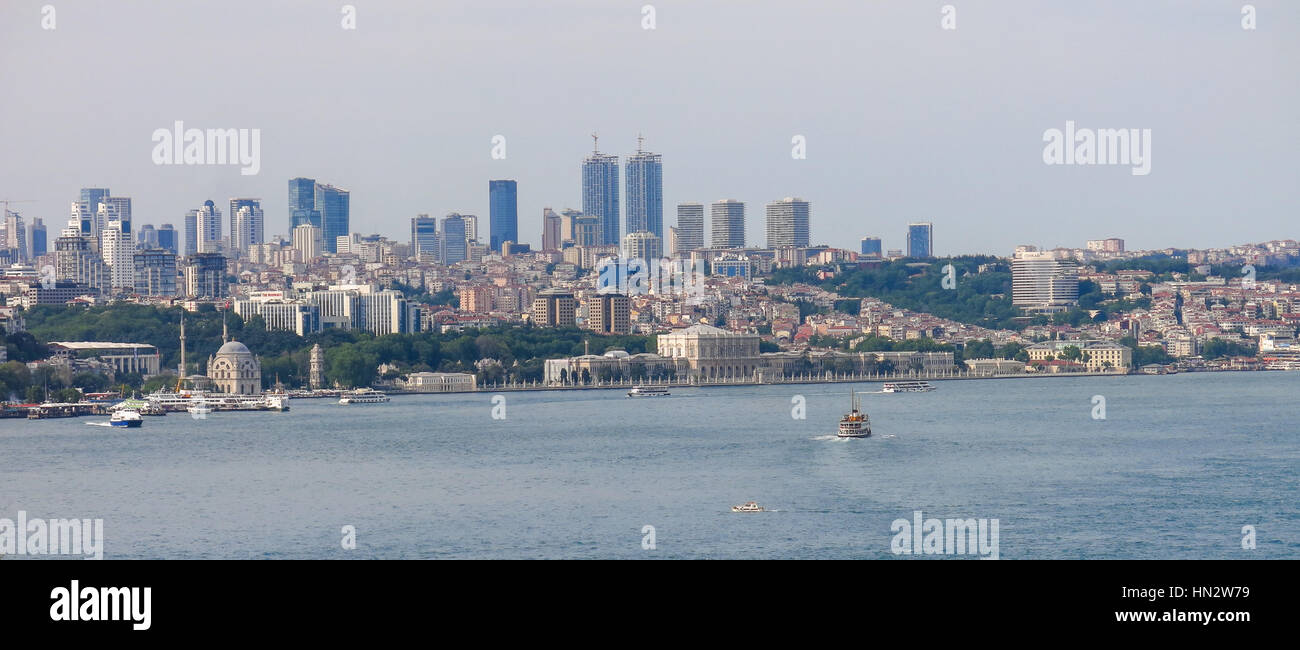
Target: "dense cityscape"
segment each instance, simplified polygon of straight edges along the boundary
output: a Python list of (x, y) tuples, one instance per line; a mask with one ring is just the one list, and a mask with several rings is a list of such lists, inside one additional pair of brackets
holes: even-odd
[[(4, 382), (11, 402), (80, 399), (96, 391), (156, 390), (184, 378), (220, 392), (259, 392), (274, 386), (315, 390), (375, 386), (419, 392), (453, 392), (495, 387), (563, 387), (613, 385), (639, 380), (704, 384), (839, 380), (874, 376), (976, 377), (1071, 373), (1163, 373), (1202, 370), (1300, 369), (1296, 333), (1300, 320), (1300, 244), (1290, 239), (1204, 250), (1127, 250), (1123, 238), (1098, 239), (1077, 248), (1018, 247), (1008, 255), (939, 257), (933, 222), (906, 223), (897, 249), (883, 233), (863, 233), (858, 251), (815, 244), (811, 201), (790, 196), (763, 205), (764, 244), (747, 239), (747, 202), (733, 199), (677, 204), (675, 226), (663, 223), (662, 156), (639, 148), (623, 159), (595, 148), (580, 164), (582, 209), (543, 207), (536, 248), (520, 231), (516, 180), (489, 179), (487, 220), (468, 213), (411, 216), (409, 239), (359, 231), (349, 216), (350, 191), (312, 178), (290, 178), (281, 233), (269, 235), (262, 198), (206, 199), (175, 223), (135, 223), (131, 199), (104, 188), (81, 188), (65, 226), (52, 236), (43, 220), (5, 203), (3, 265)], [(211, 369), (233, 329), (255, 371), (241, 387), (218, 382)], [(191, 356), (183, 368), (177, 351), (182, 311), (191, 315)], [(165, 328), (103, 326), (105, 322), (151, 321)], [(413, 350), (412, 341), (435, 342), (433, 352)], [(403, 351), (381, 349), (395, 338)]]

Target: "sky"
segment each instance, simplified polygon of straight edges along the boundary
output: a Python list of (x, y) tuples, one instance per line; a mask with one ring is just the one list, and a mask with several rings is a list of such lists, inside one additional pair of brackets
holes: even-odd
[[(1087, 239), (1122, 237), (1130, 249), (1220, 246), (1300, 237), (1300, 190), (1294, 161), (1300, 146), (1300, 2), (1253, 1), (1255, 30), (1242, 29), (1242, 1), (1073, 2), (862, 0), (564, 0), (140, 1), (4, 0), (0, 14), (0, 197), (27, 218), (42, 217), (53, 234), (63, 227), (80, 187), (104, 187), (133, 199), (134, 222), (182, 226), (184, 213), (211, 198), (226, 213), (230, 197), (262, 197), (267, 237), (288, 233), (287, 179), (301, 175), (351, 190), (351, 230), (408, 240), (415, 214), (476, 213), (486, 234), (489, 179), (518, 180), (520, 240), (539, 246), (542, 209), (581, 208), (580, 165), (597, 131), (602, 152), (627, 156), (645, 136), (645, 149), (663, 154), (664, 226), (676, 224), (675, 204), (732, 198), (747, 203), (747, 243), (765, 242), (763, 204), (790, 195), (810, 201), (812, 243), (856, 249), (862, 236), (880, 236), (886, 249), (903, 248), (907, 222), (933, 221), (935, 253), (1009, 255), (1017, 244), (1082, 247)], [(178, 121), (188, 128), (260, 129), (260, 170), (252, 176), (231, 165), (155, 165), (153, 133)], [(1081, 129), (1151, 129), (1150, 174), (1134, 176), (1129, 165), (1047, 165), (1044, 134), (1069, 122)], [(806, 158), (792, 158), (794, 136), (805, 138)], [(492, 158), (496, 135), (505, 136), (505, 159)], [(355, 29), (344, 29), (345, 4), (355, 9)]]

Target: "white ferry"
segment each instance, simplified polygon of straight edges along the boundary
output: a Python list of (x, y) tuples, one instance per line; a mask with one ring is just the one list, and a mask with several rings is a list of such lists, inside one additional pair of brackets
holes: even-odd
[(136, 411), (125, 409), (114, 411), (109, 422), (110, 426), (115, 427), (121, 427), (138, 428), (142, 426), (142, 416)]
[(368, 388), (363, 388), (346, 393), (339, 399), (338, 404), (342, 405), (357, 404), (383, 403), (390, 401), (390, 397), (381, 392)]
[(924, 381), (904, 381), (902, 382), (888, 382), (883, 385), (882, 390), (883, 393), (911, 392), (926, 392), (935, 390), (935, 387), (928, 382)]
[(731, 507), (732, 512), (746, 513), (753, 512), (764, 512), (765, 508), (758, 505), (754, 500), (741, 505)]
[(841, 438), (867, 438), (872, 434), (869, 416), (859, 408), (859, 401), (856, 391), (852, 395), (852, 410), (841, 418), (837, 435)]
[(628, 397), (652, 397), (669, 396), (670, 392), (667, 386), (634, 386), (627, 394)]

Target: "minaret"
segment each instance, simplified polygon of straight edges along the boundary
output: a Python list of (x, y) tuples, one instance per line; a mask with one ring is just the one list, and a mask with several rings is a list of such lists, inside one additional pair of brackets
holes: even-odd
[(185, 354), (185, 333), (184, 314), (182, 312), (180, 322), (180, 360), (179, 379), (182, 383), (186, 375)]
[(228, 342), (228, 333), (227, 326), (226, 311), (222, 309), (223, 319), (223, 335), (222, 337), (223, 345)]

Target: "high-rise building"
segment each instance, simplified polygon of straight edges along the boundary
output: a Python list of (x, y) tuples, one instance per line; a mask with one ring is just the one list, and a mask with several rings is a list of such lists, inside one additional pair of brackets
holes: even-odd
[(348, 235), (350, 231), (350, 191), (325, 184), (317, 184), (315, 190), (315, 202), (316, 208), (320, 213), (324, 240), (327, 251), (331, 253), (337, 252), (336, 243), (338, 237)]
[(441, 259), (443, 264), (451, 265), (468, 259), (468, 241), (466, 233), (466, 226), (463, 216), (457, 213), (449, 213), (442, 221)]
[[(221, 212), (212, 200), (206, 200), (202, 207), (193, 211), (195, 230), (196, 253), (215, 253), (221, 251), (223, 242)], [(187, 223), (191, 216), (187, 215)]]
[(551, 251), (557, 251), (561, 249), (562, 226), (563, 216), (556, 214), (551, 208), (545, 207), (543, 213), (542, 250)]
[[(122, 197), (106, 196), (101, 200), (101, 204), (111, 206), (111, 210), (107, 214), (115, 215), (116, 220), (121, 223), (120, 230), (127, 235), (132, 235), (132, 206), (130, 197)], [(98, 224), (101, 228), (106, 227), (108, 219), (102, 217)]]
[(47, 253), (47, 230), (41, 218), (33, 218), (29, 228), (29, 241), (32, 257), (37, 257)]
[(101, 234), (101, 241), (102, 259), (109, 269), (109, 286), (113, 292), (122, 291), (129, 292), (134, 291), (135, 285), (134, 243), (130, 235), (122, 231), (122, 222), (115, 220), (109, 222)]
[[(99, 204), (103, 202), (111, 193), (108, 188), (81, 188), (80, 193), (80, 206), (85, 212), (89, 214), (90, 219), (94, 219), (99, 210)], [(91, 231), (97, 236), (99, 230), (102, 229), (103, 224), (101, 223), (92, 226)], [(83, 233), (87, 230), (83, 225)], [(74, 205), (74, 211), (78, 206)]]
[(28, 255), (27, 238), (27, 230), (22, 216), (17, 212), (6, 210), (4, 222), (4, 247), (15, 250), (19, 261), (25, 261)]
[(321, 229), (308, 223), (304, 223), (294, 227), (292, 235), (292, 247), (299, 252), (302, 261), (307, 262), (323, 255), (324, 251), (324, 243)]
[(491, 251), (500, 252), (502, 243), (506, 241), (518, 242), (517, 182), (513, 180), (489, 180), (490, 215), (490, 236), (489, 247)]
[(163, 223), (157, 231), (157, 243), (158, 247), (169, 250), (176, 255), (180, 254), (178, 243), (177, 232), (172, 224), (168, 223)]
[(933, 247), (932, 222), (918, 222), (908, 224), (906, 243), (907, 257), (918, 258), (926, 258), (933, 257)]
[(638, 152), (628, 158), (626, 164), (626, 233), (648, 231), (663, 239), (663, 216), (662, 159), (660, 154), (642, 151), (640, 142), (642, 138), (638, 137)]
[(743, 202), (731, 199), (727, 199), (711, 203), (711, 248), (743, 248), (745, 244), (745, 206)]
[(158, 232), (152, 224), (145, 224), (136, 229), (136, 236), (137, 248), (143, 249), (158, 248)]
[(148, 248), (134, 253), (133, 258), (134, 293), (143, 296), (175, 296), (177, 292), (177, 259), (175, 253), (163, 248)]
[(882, 246), (882, 240), (878, 237), (867, 236), (861, 239), (861, 247), (860, 252), (865, 257), (875, 259), (881, 259), (883, 255)]
[(592, 294), (585, 297), (586, 317), (584, 328), (606, 334), (631, 334), (630, 309), (630, 300), (628, 296), (616, 294)]
[(55, 243), (55, 258), (56, 280), (64, 280), (102, 290), (109, 284), (108, 270), (102, 259), (94, 249), (90, 238), (81, 234), (81, 223), (74, 217)]
[(264, 215), (260, 203), (260, 198), (230, 198), (230, 247), (232, 251), (241, 257), (247, 255), (249, 246), (264, 243)]
[(627, 258), (644, 260), (650, 264), (657, 264), (662, 256), (662, 242), (659, 237), (648, 231), (639, 231), (630, 233), (624, 237), (624, 254)]
[(411, 219), (411, 255), (418, 260), (428, 262), (435, 261), (439, 258), (438, 245), (438, 235), (437, 220), (426, 214), (421, 214)]
[(810, 230), (809, 203), (799, 198), (788, 197), (766, 204), (767, 248), (797, 247), (804, 248), (809, 246)]
[(322, 227), (321, 214), (316, 205), (316, 183), (314, 179), (300, 177), (288, 180), (288, 212), (290, 219), (289, 228), (291, 232), (296, 226), (306, 223), (318, 227)]
[(573, 239), (574, 245), (587, 247), (600, 246), (604, 240), (602, 229), (604, 220), (600, 217), (593, 215), (578, 215), (573, 218)]
[(188, 210), (184, 218), (185, 241), (184, 250), (184, 255), (187, 256), (198, 253), (198, 230), (197, 221), (198, 209)]
[(704, 207), (702, 203), (692, 203), (678, 203), (677, 211), (678, 248), (673, 251), (677, 256), (691, 250), (700, 249), (705, 247)]
[(680, 245), (679, 240), (679, 233), (678, 228), (674, 226), (670, 226), (668, 229), (667, 241), (665, 243), (665, 249), (670, 253), (669, 257), (676, 257), (680, 255), (679, 250)]
[(186, 296), (193, 298), (220, 298), (226, 296), (226, 259), (221, 253), (210, 253), (200, 252), (188, 257), (184, 268), (185, 290)]
[(1023, 251), (1016, 254), (1012, 262), (1012, 287), (1013, 305), (1031, 312), (1050, 313), (1064, 311), (1078, 302), (1079, 292), (1078, 267), (1074, 260), (1051, 251)]
[(582, 192), (583, 200), (582, 213), (600, 218), (601, 225), (601, 245), (618, 245), (620, 241), (619, 220), (619, 209), (618, 156), (602, 154), (594, 147), (593, 153), (584, 160), (582, 167)]

